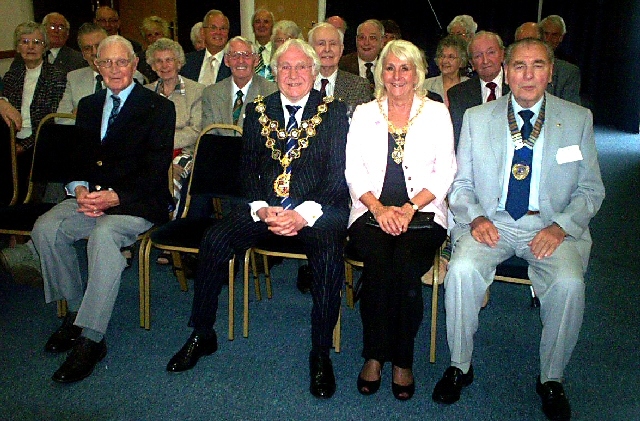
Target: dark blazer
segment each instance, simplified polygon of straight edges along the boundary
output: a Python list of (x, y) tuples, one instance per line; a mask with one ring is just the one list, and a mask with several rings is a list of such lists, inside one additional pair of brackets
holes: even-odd
[(359, 72), (358, 57), (357, 52), (353, 52), (342, 57), (339, 62), (339, 69), (356, 75), (360, 76)]
[[(328, 105), (328, 111), (321, 115), (322, 121), (318, 127), (316, 136), (309, 138), (309, 147), (301, 150), (301, 156), (291, 163), (291, 172), (290, 195), (294, 208), (305, 201), (314, 201), (322, 206), (323, 216), (317, 220), (313, 227), (328, 230), (346, 230), (349, 211), (349, 195), (344, 175), (346, 154), (346, 138), (348, 130), (348, 120), (344, 103), (336, 100)], [(241, 163), (243, 170), (243, 184), (244, 195), (251, 201), (266, 200), (270, 206), (280, 206), (280, 199), (274, 193), (273, 182), (283, 170), (279, 162), (271, 158), (271, 151), (265, 147), (265, 138), (261, 134), (262, 127), (258, 120), (259, 116), (255, 109), (256, 103), (247, 104), (243, 130), (243, 149)], [(264, 99), (266, 110), (265, 114), (273, 120), (277, 120), (280, 128), (286, 126), (285, 119), (279, 92), (275, 92)], [(315, 115), (321, 99), (318, 90), (312, 90), (303, 112), (302, 120), (309, 119)], [(276, 149), (284, 150), (286, 140), (276, 140)]]
[(102, 143), (100, 138), (101, 120), (107, 89), (81, 99), (78, 105), (76, 124), (78, 132), (79, 154), (76, 160), (78, 165), (78, 180), (89, 181), (91, 189), (100, 189), (112, 188), (118, 195), (121, 204), (107, 210), (106, 214), (122, 214), (142, 217), (154, 223), (162, 223), (168, 221), (168, 206), (171, 201), (167, 175), (172, 158), (176, 114), (174, 106), (172, 102), (150, 90), (136, 84)]
[[(181, 75), (198, 82), (201, 68), (205, 57), (205, 50), (190, 52), (185, 57), (186, 61), (180, 72)], [(225, 64), (223, 59), (220, 65), (216, 79), (216, 83), (227, 77), (231, 76), (230, 68)]]
[[(447, 93), (449, 100), (449, 109), (452, 120), (454, 132), (454, 141), (456, 149), (459, 141), (463, 118), (465, 111), (470, 108), (482, 104), (482, 95), (479, 76), (475, 76), (450, 88)], [(510, 91), (508, 86), (503, 79), (502, 94), (503, 96)]]
[[(66, 74), (53, 65), (50, 64), (45, 60), (42, 65), (41, 73), (36, 86), (30, 108), (30, 113), (33, 135), (19, 142), (23, 147), (28, 148), (32, 146), (39, 123), (47, 114), (56, 112), (59, 103), (64, 93), (66, 85)], [(26, 73), (26, 67), (23, 65), (10, 68), (5, 75), (4, 80), (4, 95), (15, 108), (19, 111), (21, 110), (24, 82), (24, 78)]]
[[(65, 74), (71, 71), (88, 66), (88, 64), (80, 52), (73, 49), (66, 46), (61, 47), (53, 65), (59, 69)], [(10, 67), (12, 70), (14, 67), (24, 67), (24, 61), (20, 55), (16, 55)]]

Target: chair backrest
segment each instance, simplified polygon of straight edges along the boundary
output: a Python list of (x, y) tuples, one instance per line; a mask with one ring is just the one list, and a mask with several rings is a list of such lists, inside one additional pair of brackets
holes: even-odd
[(188, 189), (183, 216), (188, 210), (192, 195), (208, 195), (214, 197), (241, 197), (240, 171), (240, 158), (242, 147), (242, 136), (229, 136), (215, 135), (208, 132), (217, 129), (226, 129), (242, 134), (242, 127), (226, 124), (211, 124), (202, 130), (196, 144), (193, 159), (193, 167)]
[(0, 205), (13, 205), (17, 202), (18, 194), (18, 186), (17, 163), (15, 137), (16, 131), (13, 122), (8, 126), (0, 121), (0, 169), (1, 173), (0, 178)]
[(31, 202), (35, 184), (42, 185), (55, 182), (66, 182), (72, 179), (76, 179), (75, 174), (76, 168), (74, 161), (77, 151), (76, 125), (54, 124), (55, 118), (75, 119), (74, 114), (58, 113), (50, 113), (42, 119), (37, 129), (34, 146), (32, 165), (29, 177), (29, 185), (25, 202)]

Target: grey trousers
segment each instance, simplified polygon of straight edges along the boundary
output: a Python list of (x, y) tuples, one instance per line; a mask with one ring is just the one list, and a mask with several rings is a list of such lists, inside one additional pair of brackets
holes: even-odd
[[(50, 302), (61, 299), (72, 300), (83, 299), (74, 324), (105, 334), (119, 289), (122, 271), (127, 263), (120, 252), (120, 248), (134, 243), (139, 234), (151, 228), (152, 223), (143, 218), (125, 215), (104, 215), (93, 219), (77, 212), (78, 206), (75, 199), (66, 199), (36, 220), (31, 236), (40, 259), (44, 285), (45, 301)], [(82, 239), (87, 239), (88, 275), (86, 289), (81, 278), (81, 273), (74, 243)]]
[(538, 260), (531, 253), (527, 244), (544, 225), (540, 217), (536, 215), (526, 216), (515, 222), (506, 212), (499, 212), (493, 222), (499, 231), (500, 239), (496, 247), (492, 248), (475, 240), (469, 232), (461, 236), (453, 246), (453, 252), (445, 282), (445, 299), (447, 336), (451, 357), (451, 364), (466, 372), (471, 364), (474, 336), (478, 328), (478, 316), (486, 290), (493, 281), (496, 266), (514, 254), (529, 261), (529, 276), (541, 304), (540, 314), (543, 326), (539, 350), (541, 381), (562, 380), (564, 370), (576, 345), (583, 318), (584, 308), (584, 271), (583, 260), (573, 239), (568, 237), (555, 251), (552, 256)]

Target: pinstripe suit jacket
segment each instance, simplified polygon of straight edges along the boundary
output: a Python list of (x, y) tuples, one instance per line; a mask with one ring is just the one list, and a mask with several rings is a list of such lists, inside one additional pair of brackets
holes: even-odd
[[(233, 124), (233, 104), (235, 100), (235, 94), (232, 90), (232, 77), (228, 77), (212, 85), (207, 86), (203, 91), (202, 106), (202, 128), (214, 123)], [(238, 126), (242, 127), (246, 110), (247, 104), (253, 101), (257, 95), (267, 96), (278, 89), (276, 84), (267, 80), (260, 75), (254, 75), (245, 98), (238, 122)], [(213, 133), (221, 135), (233, 135), (229, 131), (223, 130), (214, 130)]]
[[(323, 215), (315, 223), (313, 228), (328, 230), (346, 230), (349, 211), (349, 196), (344, 174), (345, 166), (346, 138), (348, 130), (348, 120), (344, 103), (337, 101), (328, 104), (328, 111), (321, 115), (322, 121), (318, 127), (316, 136), (309, 138), (309, 147), (301, 151), (301, 157), (292, 161), (291, 168), (290, 197), (294, 208), (305, 201), (314, 201), (322, 206)], [(271, 151), (265, 147), (265, 138), (260, 134), (262, 127), (258, 120), (260, 115), (255, 111), (256, 103), (247, 104), (243, 136), (244, 142), (241, 163), (243, 170), (243, 190), (249, 202), (263, 200), (272, 206), (280, 206), (280, 199), (274, 194), (273, 183), (277, 176), (282, 173), (282, 168), (278, 162), (271, 158)], [(266, 114), (270, 119), (278, 121), (279, 127), (286, 127), (280, 94), (276, 92), (265, 98)], [(302, 120), (309, 119), (315, 115), (321, 99), (318, 90), (312, 90), (304, 110)], [(277, 140), (275, 148), (284, 150), (286, 140)]]
[[(33, 133), (29, 138), (23, 139), (19, 142), (23, 147), (28, 148), (32, 146), (39, 123), (47, 114), (55, 112), (62, 97), (65, 89), (66, 78), (64, 73), (55, 66), (50, 64), (45, 60), (42, 65), (41, 73), (36, 85), (30, 109), (31, 122)], [(4, 94), (12, 105), (19, 111), (21, 110), (24, 79), (26, 72), (26, 66), (19, 66), (6, 72), (4, 79)]]

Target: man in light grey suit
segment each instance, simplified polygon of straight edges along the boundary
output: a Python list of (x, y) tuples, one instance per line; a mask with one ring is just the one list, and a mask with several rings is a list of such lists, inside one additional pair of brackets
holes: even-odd
[[(101, 41), (107, 37), (106, 31), (101, 27), (94, 23), (85, 23), (78, 29), (78, 43), (84, 59), (89, 66), (72, 71), (67, 74), (67, 81), (66, 88), (57, 110), (58, 113), (76, 113), (78, 104), (81, 99), (98, 91), (104, 88), (101, 76), (95, 63), (97, 56), (97, 48)], [(144, 83), (144, 77), (137, 70), (134, 75), (134, 79), (140, 83)], [(74, 120), (64, 119), (55, 119), (58, 124), (74, 124)]]
[[(205, 88), (202, 97), (202, 124), (203, 128), (213, 123), (235, 124), (242, 128), (246, 104), (254, 100), (258, 95), (265, 96), (277, 91), (277, 85), (254, 73), (254, 69), (258, 62), (257, 51), (254, 44), (247, 39), (237, 35), (229, 41), (225, 47), (224, 56), (224, 62), (231, 70), (231, 76)], [(213, 133), (223, 135), (234, 135), (234, 132), (226, 130), (214, 130)], [(233, 117), (237, 102), (239, 108)]]
[(339, 69), (339, 64), (344, 48), (344, 34), (331, 24), (325, 22), (317, 24), (309, 31), (308, 36), (309, 43), (313, 47), (320, 58), (321, 64), (320, 72), (317, 76), (313, 87), (325, 96), (333, 95), (337, 99), (346, 103), (349, 117), (351, 116), (356, 106), (372, 99), (372, 91), (366, 79)]
[(604, 196), (593, 132), (592, 115), (588, 110), (544, 92), (553, 70), (553, 50), (541, 40), (527, 38), (511, 45), (507, 50), (504, 71), (512, 93), (489, 103), (469, 109), (464, 116), (458, 153), (458, 171), (448, 198), (456, 223), (451, 233), (453, 254), (445, 281), (445, 301), (448, 343), (451, 354), (451, 365), (434, 388), (433, 400), (448, 404), (458, 401), (462, 389), (473, 381), (472, 353), (474, 336), (478, 327), (478, 316), (485, 292), (493, 280), (496, 265), (516, 254), (529, 262), (529, 276), (541, 303), (542, 335), (540, 343), (540, 375), (535, 386), (545, 414), (551, 420), (570, 420), (571, 410), (562, 385), (565, 367), (577, 342), (584, 311), (584, 278), (592, 242), (588, 224), (600, 207)]

